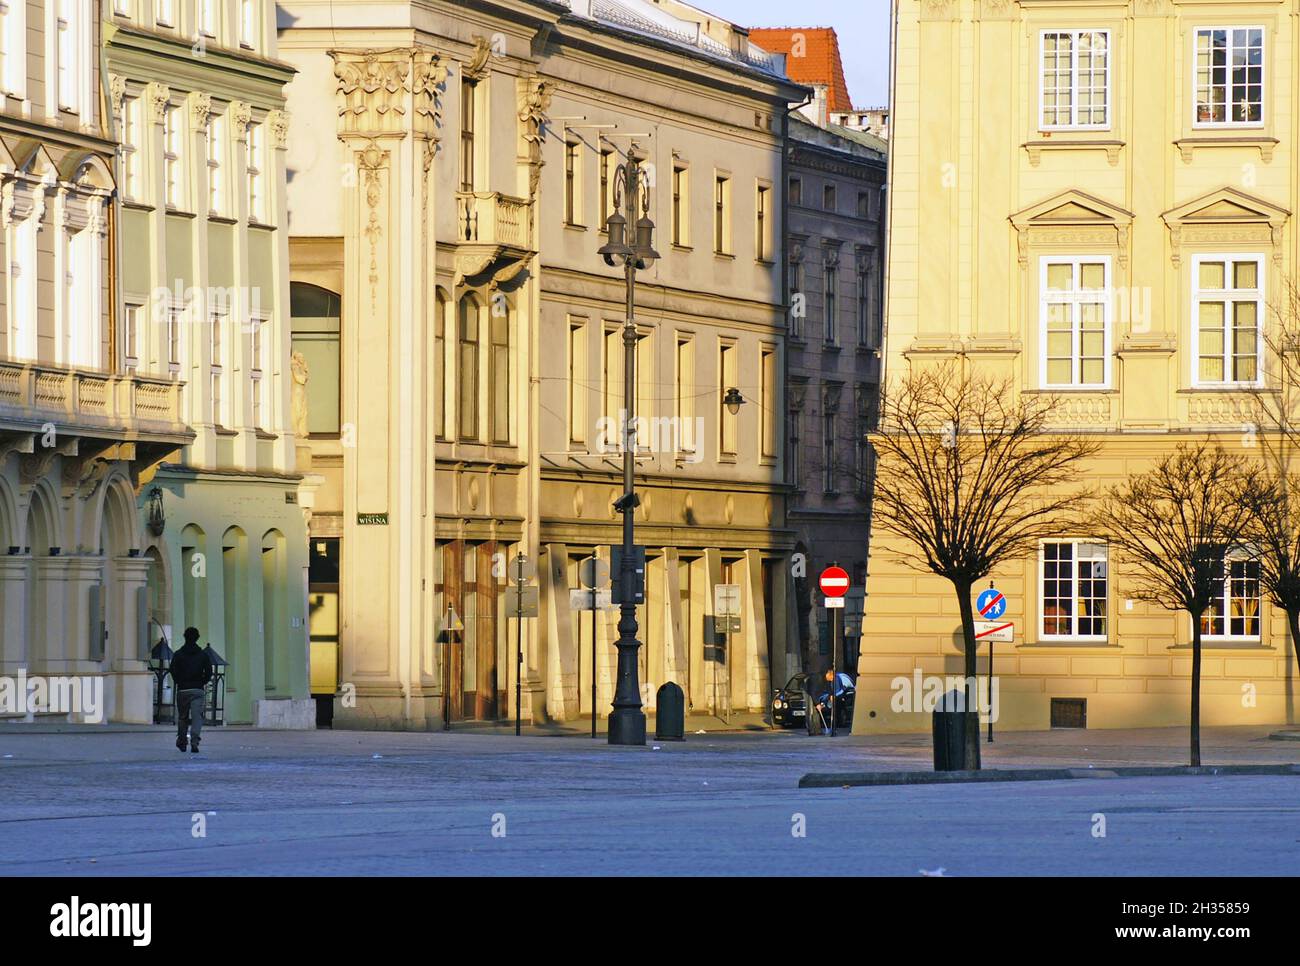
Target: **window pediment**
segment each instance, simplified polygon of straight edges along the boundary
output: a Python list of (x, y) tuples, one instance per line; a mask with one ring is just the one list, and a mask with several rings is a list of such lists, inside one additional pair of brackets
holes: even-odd
[(1019, 262), (1022, 268), (1028, 268), (1030, 243), (1049, 246), (1107, 245), (1117, 248), (1120, 266), (1128, 264), (1128, 245), (1133, 213), (1116, 205), (1081, 191), (1073, 189), (1050, 197), (1011, 215), (1009, 219), (1017, 232)]
[(1226, 186), (1163, 213), (1162, 217), (1170, 232), (1172, 265), (1180, 266), (1183, 243), (1214, 243), (1266, 245), (1272, 248), (1273, 261), (1280, 264), (1283, 252), (1282, 231), (1291, 212), (1260, 197)]

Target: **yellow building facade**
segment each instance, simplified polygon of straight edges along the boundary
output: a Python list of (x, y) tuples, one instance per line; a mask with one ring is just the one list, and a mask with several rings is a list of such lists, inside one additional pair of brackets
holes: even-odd
[[(1295, 272), (1297, 190), (1295, 93), (1299, 80), (1300, 4), (1292, 0), (1068, 0), (895, 0), (885, 382), (920, 364), (959, 358), (972, 369), (1013, 378), (1022, 392), (1057, 395), (1059, 426), (1099, 437), (1100, 452), (1081, 469), (1080, 485), (1100, 489), (1146, 469), (1179, 444), (1213, 436), (1233, 451), (1251, 451), (1250, 392), (1270, 386), (1265, 346), (1272, 311)], [(1191, 664), (1190, 619), (1134, 599), (1122, 560), (1113, 561), (1103, 536), (1064, 530), (1033, 557), (1000, 567), (990, 576), (1008, 599), (1016, 640), (997, 646), (998, 721), (1003, 728), (1131, 727), (1187, 723)], [(903, 566), (895, 537), (873, 536), (855, 732), (925, 730), (930, 720), (900, 698), (899, 677), (961, 674), (960, 619), (950, 583)], [(1202, 719), (1208, 725), (1295, 721), (1296, 666), (1283, 615), (1261, 599), (1254, 563), (1230, 557), (1204, 649)]]

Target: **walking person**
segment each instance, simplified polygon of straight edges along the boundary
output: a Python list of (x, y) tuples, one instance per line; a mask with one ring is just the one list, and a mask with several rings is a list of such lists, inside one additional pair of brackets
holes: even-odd
[(189, 734), (188, 744), (190, 752), (198, 754), (205, 708), (205, 688), (213, 674), (212, 662), (205, 651), (197, 645), (200, 633), (196, 627), (188, 627), (184, 633), (184, 645), (174, 654), (169, 668), (176, 691), (177, 748), (183, 752), (187, 750), (187, 725)]

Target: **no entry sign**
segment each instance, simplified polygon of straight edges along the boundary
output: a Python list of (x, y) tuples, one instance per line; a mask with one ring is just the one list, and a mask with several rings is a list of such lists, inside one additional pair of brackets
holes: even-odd
[(832, 566), (823, 570), (819, 578), (819, 587), (827, 597), (836, 598), (842, 597), (847, 593), (850, 583), (848, 573), (840, 567)]

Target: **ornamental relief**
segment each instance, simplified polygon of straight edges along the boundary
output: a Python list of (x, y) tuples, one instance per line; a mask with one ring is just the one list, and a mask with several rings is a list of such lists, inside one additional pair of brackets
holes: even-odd
[(1129, 228), (1125, 225), (1104, 224), (1096, 226), (1075, 226), (1064, 228), (1030, 227), (1017, 230), (1018, 258), (1021, 268), (1029, 268), (1030, 247), (1075, 249), (1083, 247), (1117, 249), (1120, 267), (1128, 265)]
[(338, 110), (342, 132), (378, 133), (401, 130), (406, 108), (407, 83), (412, 61), (412, 52), (406, 49), (384, 51), (368, 50), (358, 54), (340, 51), (330, 51), (330, 56), (334, 59), (338, 93), (342, 102)]

